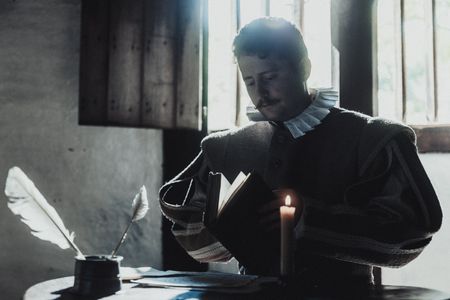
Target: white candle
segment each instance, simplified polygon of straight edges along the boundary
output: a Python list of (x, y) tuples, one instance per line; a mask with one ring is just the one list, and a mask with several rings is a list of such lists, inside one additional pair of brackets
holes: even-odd
[(281, 229), (281, 247), (280, 252), (281, 256), (280, 261), (280, 275), (284, 276), (292, 274), (293, 270), (293, 243), (294, 239), (293, 234), (294, 216), (295, 212), (295, 207), (291, 206), (291, 197), (287, 194), (285, 201), (285, 205), (280, 207)]

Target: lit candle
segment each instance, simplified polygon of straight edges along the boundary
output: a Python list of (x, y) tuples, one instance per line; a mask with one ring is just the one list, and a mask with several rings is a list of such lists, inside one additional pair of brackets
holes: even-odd
[(293, 243), (294, 239), (293, 234), (294, 216), (295, 212), (295, 207), (291, 206), (291, 197), (287, 194), (285, 201), (285, 205), (280, 207), (281, 229), (281, 248), (280, 255), (281, 253), (280, 264), (280, 275), (284, 276), (292, 274), (293, 270)]

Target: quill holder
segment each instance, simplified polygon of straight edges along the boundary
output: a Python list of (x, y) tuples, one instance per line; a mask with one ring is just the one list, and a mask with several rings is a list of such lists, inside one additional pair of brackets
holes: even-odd
[(93, 255), (89, 256), (86, 256), (84, 260), (77, 257), (75, 257), (75, 274), (74, 285), (70, 292), (81, 296), (102, 297), (114, 294), (122, 289), (122, 285), (120, 275), (120, 263), (123, 258), (124, 257), (118, 256), (111, 257), (110, 255)]

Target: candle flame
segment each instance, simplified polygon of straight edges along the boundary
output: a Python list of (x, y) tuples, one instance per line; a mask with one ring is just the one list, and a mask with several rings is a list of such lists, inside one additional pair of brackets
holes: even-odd
[(290, 195), (287, 195), (285, 199), (285, 205), (287, 206), (291, 206), (291, 199)]

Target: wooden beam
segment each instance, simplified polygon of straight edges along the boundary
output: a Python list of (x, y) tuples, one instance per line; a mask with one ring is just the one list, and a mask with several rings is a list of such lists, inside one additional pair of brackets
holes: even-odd
[(332, 30), (332, 39), (333, 45), (339, 50), (340, 64), (340, 105), (344, 108), (361, 112), (370, 115), (376, 114), (376, 88), (376, 53), (375, 49), (376, 41), (376, 1), (372, 0), (363, 1), (359, 0), (333, 0), (331, 6)]
[(450, 124), (438, 125), (435, 124), (431, 125), (413, 125), (412, 127), (416, 133), (418, 150), (423, 153), (428, 152), (450, 152)]

